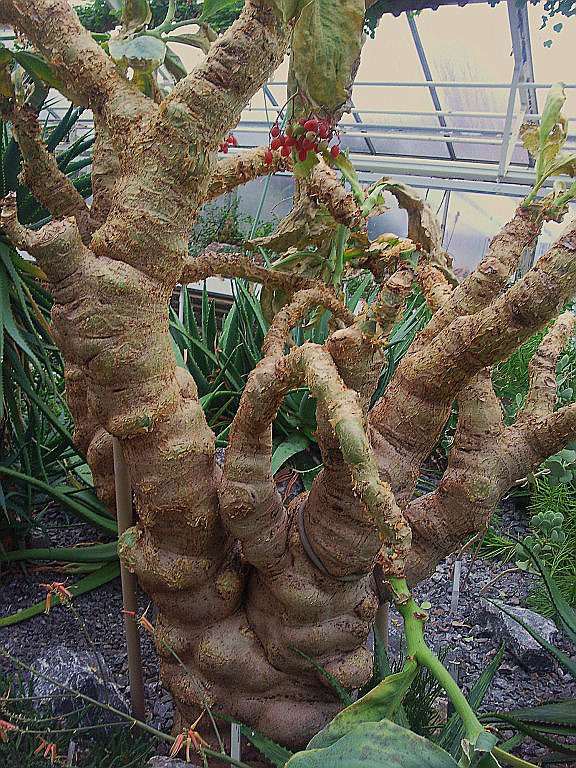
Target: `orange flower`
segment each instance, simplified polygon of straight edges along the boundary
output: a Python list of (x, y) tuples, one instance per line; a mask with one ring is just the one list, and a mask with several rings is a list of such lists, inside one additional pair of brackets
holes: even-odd
[(191, 749), (193, 746), (196, 751), (201, 752), (203, 746), (209, 746), (208, 744), (195, 729), (203, 715), (203, 712), (186, 732), (186, 729), (176, 737), (170, 752), (170, 757), (174, 757), (178, 755), (182, 748), (186, 747), (185, 755), (186, 757), (186, 762), (190, 762), (191, 756)]
[(8, 742), (8, 736), (9, 732), (18, 730), (16, 725), (4, 720), (0, 719), (0, 741), (4, 742)]
[(39, 740), (39, 745), (34, 752), (35, 755), (42, 754), (45, 759), (50, 758), (50, 764), (53, 765), (57, 757), (57, 745), (54, 743), (48, 742), (41, 737)]
[(48, 584), (39, 584), (47, 591), (45, 607), (45, 613), (48, 614), (51, 608), (52, 602), (52, 596), (53, 594), (57, 595), (62, 603), (72, 599), (72, 593), (63, 582), (53, 582)]

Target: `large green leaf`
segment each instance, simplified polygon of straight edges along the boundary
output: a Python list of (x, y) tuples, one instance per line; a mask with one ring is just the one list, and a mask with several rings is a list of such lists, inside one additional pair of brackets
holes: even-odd
[(304, 450), (310, 445), (309, 441), (307, 437), (300, 433), (294, 433), (278, 445), (273, 454), (271, 464), (272, 474), (274, 475), (291, 457)]
[(122, 21), (123, 30), (136, 30), (144, 27), (152, 20), (152, 12), (150, 6), (149, 0), (124, 0), (123, 4)]
[(360, 724), (379, 721), (393, 718), (416, 675), (417, 665), (415, 661), (408, 661), (402, 671), (388, 676), (380, 683), (363, 697), (349, 706), (337, 715), (324, 729), (314, 736), (308, 745), (308, 750), (316, 750), (330, 746), (344, 737)]
[(312, 0), (304, 5), (295, 26), (292, 41), (291, 73), (296, 83), (300, 98), (315, 111), (333, 113), (348, 100), (352, 81), (353, 71), (361, 50), (365, 7), (365, 0)]
[(390, 768), (395, 765), (404, 768), (457, 768), (457, 763), (449, 754), (428, 740), (388, 720), (382, 720), (378, 722), (363, 723), (356, 726), (340, 739), (327, 747), (307, 750), (297, 753), (286, 763), (286, 768)]

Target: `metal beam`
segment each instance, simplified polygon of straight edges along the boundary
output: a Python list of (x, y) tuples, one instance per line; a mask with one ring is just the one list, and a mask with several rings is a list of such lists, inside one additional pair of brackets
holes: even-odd
[[(407, 12), (406, 16), (413, 40), (426, 81), (433, 84), (433, 77), (427, 59), (414, 16)], [(436, 88), (432, 85), (429, 85), (429, 90), (432, 101), (436, 111), (441, 113), (442, 107)], [(457, 157), (452, 142), (448, 141), (446, 143), (449, 157), (453, 160)], [(446, 129), (447, 125), (444, 116), (439, 114), (437, 118), (440, 126)]]

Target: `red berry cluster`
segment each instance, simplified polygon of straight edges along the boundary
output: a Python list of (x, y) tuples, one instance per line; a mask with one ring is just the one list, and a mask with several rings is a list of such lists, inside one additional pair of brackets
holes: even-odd
[(229, 146), (238, 147), (238, 142), (236, 138), (232, 133), (226, 139), (226, 140), (219, 145), (219, 151), (225, 154), (228, 152)]
[[(328, 151), (329, 144), (335, 136), (334, 126), (326, 120), (310, 117), (300, 119), (292, 125), (287, 126), (284, 132), (276, 122), (270, 132), (270, 144), (264, 155), (265, 162), (270, 165), (273, 161), (273, 152), (279, 150), (282, 157), (287, 157), (292, 153), (295, 160), (303, 162), (307, 159), (309, 152), (317, 153), (323, 151)], [(333, 144), (329, 150), (332, 157), (336, 158), (340, 153), (339, 139), (337, 135), (337, 143)]]

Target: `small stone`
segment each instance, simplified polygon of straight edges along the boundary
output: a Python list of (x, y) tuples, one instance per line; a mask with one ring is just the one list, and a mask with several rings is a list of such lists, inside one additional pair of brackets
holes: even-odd
[[(476, 615), (476, 622), (481, 626), (489, 626), (497, 640), (504, 642), (508, 650), (514, 655), (521, 665), (531, 672), (538, 671), (550, 671), (555, 670), (556, 666), (554, 659), (547, 651), (540, 646), (524, 628), (501, 610), (498, 603), (491, 603), (482, 598), (480, 607)], [(536, 631), (549, 642), (554, 643), (558, 635), (558, 631), (554, 623), (533, 611), (528, 609), (503, 605), (507, 610)]]

